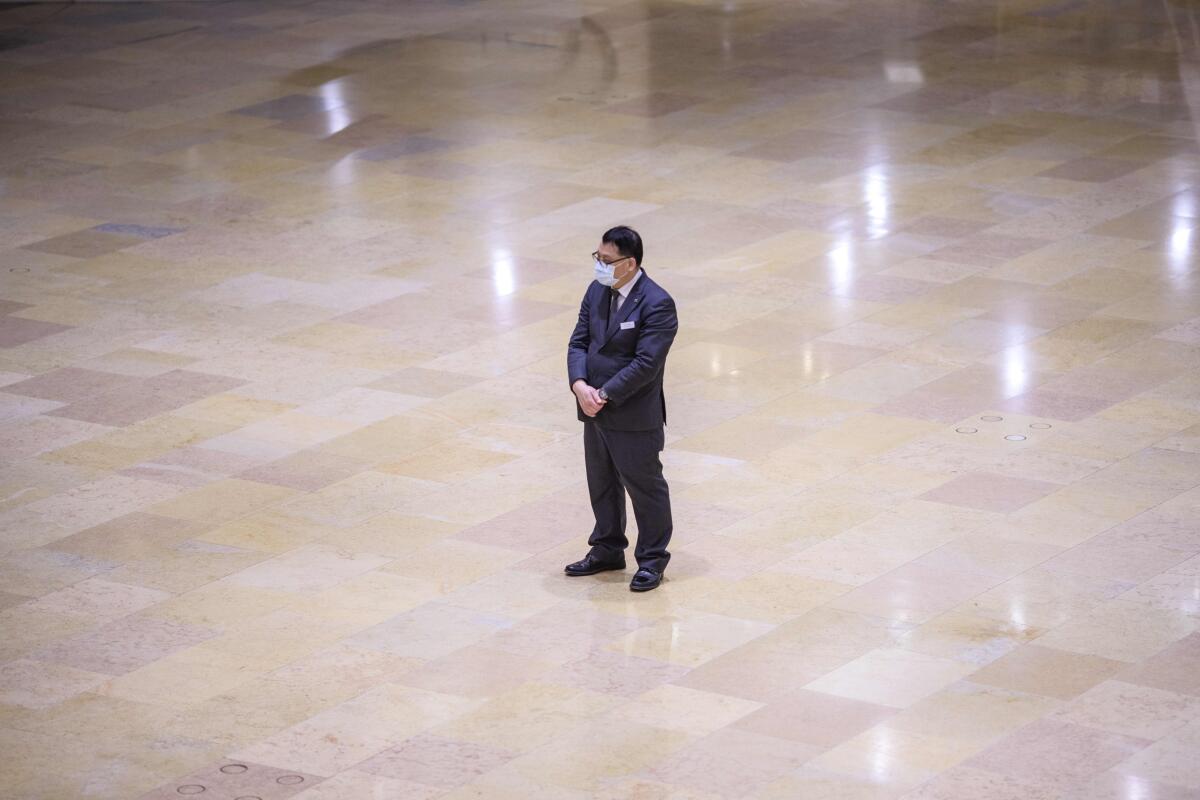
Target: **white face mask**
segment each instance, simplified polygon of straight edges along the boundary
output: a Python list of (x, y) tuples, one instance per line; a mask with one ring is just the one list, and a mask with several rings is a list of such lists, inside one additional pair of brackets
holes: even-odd
[(594, 259), (594, 274), (595, 280), (605, 287), (612, 287), (616, 282), (615, 273), (615, 269), (612, 264), (608, 264), (598, 259)]

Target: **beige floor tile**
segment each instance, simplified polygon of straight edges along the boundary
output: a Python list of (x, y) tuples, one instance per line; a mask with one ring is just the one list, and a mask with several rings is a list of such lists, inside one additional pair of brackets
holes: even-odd
[(295, 490), (248, 481), (230, 479), (217, 482), (156, 505), (147, 510), (153, 513), (173, 518), (199, 522), (225, 522), (280, 502), (295, 494)]
[[(975, 671), (972, 666), (951, 660), (894, 648), (881, 648), (868, 653), (806, 685), (810, 690), (896, 708), (904, 708), (952, 683), (965, 677)], [(887, 676), (886, 680), (878, 680), (881, 674)]]
[(1157, 653), (1167, 646), (1193, 633), (1199, 624), (1196, 619), (1177, 612), (1149, 609), (1141, 605), (1118, 599), (1093, 608), (1087, 613), (1039, 637), (1038, 644), (1066, 651), (1090, 654), (1127, 662), (1139, 662)]
[(1076, 654), (1041, 646), (1037, 643), (1026, 645), (970, 675), (972, 681), (998, 687), (1048, 696), (1066, 700), (1078, 696), (1097, 684), (1114, 676), (1122, 669), (1124, 663), (1096, 656)]
[(651, 625), (635, 630), (613, 644), (611, 649), (628, 656), (651, 658), (675, 665), (694, 666), (765, 634), (774, 626), (767, 622), (708, 613), (694, 613), (686, 616), (667, 617)]
[(1130, 758), (1116, 769), (1119, 773), (1179, 787), (1194, 791), (1200, 787), (1200, 777), (1194, 760), (1188, 756), (1197, 745), (1200, 728), (1194, 721), (1171, 733)]
[(470, 710), (475, 703), (465, 698), (384, 684), (254, 745), (232, 753), (232, 757), (286, 769), (302, 770), (297, 764), (307, 762), (307, 772), (319, 775), (332, 775), (347, 769), (427, 728)]
[[(686, 734), (621, 720), (592, 720), (580, 730), (546, 745), (511, 762), (510, 768), (536, 785), (592, 793), (611, 780), (639, 773), (666, 757), (689, 741)], [(604, 748), (581, 748), (583, 742), (607, 742)]]
[(981, 745), (991, 742), (1061, 707), (1061, 700), (979, 684), (966, 680), (953, 684), (900, 712), (886, 722), (889, 728), (933, 735)]
[(1076, 698), (1054, 714), (1054, 718), (1147, 740), (1158, 740), (1196, 719), (1200, 714), (1200, 702), (1197, 698), (1172, 692), (1126, 683), (1119, 680), (1111, 680), (1100, 684)]
[(763, 707), (761, 703), (711, 692), (706, 692), (665, 683), (608, 712), (611, 717), (697, 736), (721, 729), (746, 718)]
[(951, 768), (970, 756), (976, 748), (971, 744), (939, 737), (896, 730), (883, 726), (876, 726), (851, 740), (820, 755), (810, 765), (818, 769), (834, 771), (899, 789), (913, 789), (940, 772)]
[(897, 643), (904, 648), (929, 654), (982, 665), (997, 659), (1021, 645), (1037, 638), (1043, 633), (1042, 629), (1006, 620), (999, 620), (963, 612), (951, 611), (897, 636)]

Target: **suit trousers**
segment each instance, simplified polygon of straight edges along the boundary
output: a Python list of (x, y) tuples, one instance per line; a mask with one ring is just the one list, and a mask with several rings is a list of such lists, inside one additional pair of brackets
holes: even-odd
[(665, 440), (663, 427), (642, 431), (624, 431), (608, 429), (587, 421), (584, 425), (584, 445), (587, 481), (596, 525), (588, 541), (594, 555), (609, 562), (622, 556), (629, 543), (626, 534), (626, 491), (631, 498), (638, 529), (635, 557), (639, 566), (663, 572), (670, 558), (667, 549), (673, 530), (668, 486), (663, 475), (660, 456)]

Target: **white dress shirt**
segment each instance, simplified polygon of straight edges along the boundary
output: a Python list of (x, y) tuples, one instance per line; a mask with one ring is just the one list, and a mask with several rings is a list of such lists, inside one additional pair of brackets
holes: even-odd
[(636, 282), (640, 279), (642, 272), (639, 268), (632, 279), (618, 290), (617, 310), (620, 310)]

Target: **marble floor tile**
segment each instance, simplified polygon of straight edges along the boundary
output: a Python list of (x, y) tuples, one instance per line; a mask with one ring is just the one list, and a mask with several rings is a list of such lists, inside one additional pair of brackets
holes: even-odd
[[(594, 792), (619, 780), (626, 780), (644, 773), (650, 766), (661, 762), (687, 742), (688, 738), (683, 734), (634, 723), (599, 718), (590, 721), (578, 730), (517, 759), (511, 765), (512, 769), (535, 785), (550, 787), (560, 793), (564, 791)], [(584, 742), (606, 742), (605, 748), (585, 748), (573, 759), (563, 758), (564, 753), (576, 751)]]
[(592, 720), (621, 707), (629, 701), (610, 695), (533, 681), (529, 681), (514, 689), (503, 692), (487, 700), (470, 712), (434, 728), (433, 733), (449, 739), (473, 742), (501, 751), (517, 754), (530, 753), (561, 738), (575, 734)]
[(202, 627), (182, 625), (167, 620), (134, 616), (122, 619), (91, 632), (60, 641), (34, 654), (35, 659), (53, 664), (60, 664), (92, 672), (110, 675), (122, 675), (171, 653), (205, 641), (215, 636), (216, 632)]
[(105, 675), (64, 665), (54, 664), (31, 660), (15, 660), (6, 662), (0, 669), (0, 697), (5, 705), (36, 709), (55, 706), (72, 697), (96, 687), (106, 679)]
[(287, 553), (259, 563), (238, 573), (230, 579), (233, 583), (245, 586), (301, 593), (321, 591), (348, 579), (389, 563), (391, 558), (365, 553), (350, 553), (329, 545), (314, 544), (292, 550)]
[(0, 321), (0, 347), (11, 348), (27, 344), (71, 330), (72, 326), (12, 316), (1, 316)]
[[(1178, 612), (1195, 617), (1200, 611), (1200, 599), (1197, 595), (1197, 591), (1200, 587), (1200, 576), (1173, 573), (1168, 571), (1130, 590), (1124, 597), (1131, 602), (1144, 604), (1163, 611)], [(1177, 568), (1182, 569), (1188, 562), (1184, 562)]]
[(601, 650), (566, 664), (544, 677), (547, 682), (569, 686), (581, 685), (602, 693), (633, 697), (683, 677), (689, 670), (685, 667), (609, 650)]
[(493, 632), (509, 627), (513, 623), (508, 618), (437, 603), (428, 603), (373, 626), (347, 640), (356, 646), (398, 655), (431, 659), (443, 656), (480, 641)]
[(1152, 741), (1156, 741), (1200, 717), (1200, 705), (1195, 697), (1128, 683), (1118, 680), (1111, 680), (1100, 684), (1076, 698), (1053, 715), (1057, 719)]
[(405, 685), (469, 697), (488, 697), (517, 687), (531, 680), (536, 680), (556, 666), (551, 660), (492, 650), (481, 645), (464, 648), (445, 658), (432, 660), (427, 664), (410, 670), (403, 678)]
[(1067, 793), (1065, 797), (1071, 800), (1081, 800), (1086, 797), (1102, 798), (1107, 800), (1125, 797), (1132, 793), (1139, 793), (1146, 797), (1167, 800), (1185, 800), (1197, 796), (1198, 789), (1156, 781), (1130, 774), (1123, 774), (1115, 768), (1100, 774), (1094, 779)]
[(610, 648), (629, 657), (652, 659), (674, 665), (695, 666), (738, 646), (761, 636), (772, 629), (772, 624), (751, 619), (703, 613), (684, 616), (667, 616), (653, 624), (638, 628), (613, 643)]
[(989, 536), (983, 533), (973, 533), (946, 544), (922, 556), (917, 562), (931, 566), (968, 572), (974, 572), (999, 578), (1011, 578), (1043, 563), (1062, 552), (1062, 548), (1055, 545), (1012, 540)]
[(306, 491), (315, 491), (365, 470), (369, 465), (354, 460), (328, 454), (316, 453), (310, 454), (302, 451), (281, 459), (254, 467), (238, 474), (240, 479)]
[(130, 377), (99, 371), (67, 367), (14, 383), (6, 384), (5, 392), (70, 403), (85, 399), (93, 395), (128, 385), (134, 382)]
[(452, 740), (425, 734), (416, 736), (378, 754), (358, 765), (356, 769), (372, 774), (401, 779), (428, 786), (450, 789), (470, 782), (482, 775), (507, 763), (515, 755), (472, 743)]
[(76, 615), (104, 621), (119, 619), (154, 605), (170, 597), (167, 592), (105, 580), (100, 577), (93, 577), (64, 589), (44, 595), (31, 603), (29, 609), (69, 615)]
[(349, 800), (376, 795), (383, 796), (401, 796), (415, 800), (429, 800), (446, 794), (443, 789), (424, 785), (401, 779), (387, 777), (364, 772), (354, 769), (348, 769), (309, 788), (305, 788), (298, 796), (306, 800)]
[(1186, 560), (1187, 552), (1161, 547), (1154, 544), (1105, 539), (1098, 537), (1068, 550), (1044, 563), (1043, 568), (1052, 573), (1084, 576), (1133, 583), (1145, 581)]
[(396, 746), (427, 728), (466, 712), (473, 708), (473, 702), (464, 698), (383, 684), (240, 751), (230, 756), (284, 769), (301, 769), (295, 763), (306, 762), (310, 765), (305, 771), (323, 777), (332, 775), (359, 764)]
[(1143, 686), (1178, 692), (1192, 696), (1200, 696), (1200, 684), (1193, 666), (1197, 654), (1200, 650), (1200, 635), (1193, 633), (1168, 646), (1143, 662), (1128, 667), (1120, 673), (1120, 679)]
[(941, 486), (922, 495), (922, 499), (990, 511), (1005, 512), (1015, 511), (1053, 492), (1058, 488), (1056, 484), (984, 473), (974, 473), (961, 476)]
[[(963, 663), (896, 648), (881, 648), (868, 653), (806, 686), (810, 690), (895, 708), (903, 708), (974, 672), (974, 667)], [(890, 677), (885, 681), (878, 681), (877, 676), (882, 672)], [(886, 670), (879, 669), (883, 665), (888, 665)]]
[(829, 604), (834, 608), (875, 615), (907, 623), (925, 622), (983, 592), (1001, 581), (983, 574), (931, 567), (915, 562), (911, 562), (833, 599)]
[(1195, 762), (1187, 754), (1193, 752), (1200, 739), (1200, 726), (1193, 721), (1162, 738), (1129, 758), (1114, 770), (1119, 773), (1148, 781), (1200, 791), (1200, 773)]
[(823, 748), (834, 747), (893, 715), (895, 709), (805, 689), (785, 693), (737, 722), (735, 728), (775, 737), (797, 741)]
[(1151, 743), (1147, 740), (1100, 731), (1070, 723), (1050, 720), (1038, 720), (1015, 732), (967, 762), (969, 766), (1043, 786), (1060, 792), (1095, 774), (1141, 753)]
[(921, 785), (935, 775), (951, 768), (961, 762), (974, 751), (974, 745), (932, 736), (891, 729), (881, 724), (817, 757), (810, 763), (815, 767), (847, 774), (903, 791)]
[(180, 778), (157, 790), (144, 795), (138, 800), (158, 800), (192, 794), (221, 793), (231, 796), (246, 796), (242, 793), (256, 792), (253, 796), (282, 800), (299, 794), (320, 785), (322, 779), (317, 776), (229, 760), (217, 766)]
[(970, 679), (954, 683), (897, 713), (885, 722), (887, 728), (958, 742), (979, 750), (1031, 722), (1045, 717), (1062, 706), (1062, 701), (1042, 696), (975, 683)]
[(902, 789), (882, 783), (869, 777), (861, 777), (822, 768), (808, 764), (771, 783), (756, 795), (764, 800), (781, 800), (801, 796), (819, 800), (887, 800), (901, 796)]
[(916, 651), (981, 665), (989, 663), (1041, 635), (1042, 629), (1008, 620), (998, 620), (959, 611), (951, 611), (898, 635), (896, 641), (902, 646)]
[(1098, 655), (1115, 660), (1137, 663), (1156, 654), (1169, 645), (1192, 634), (1200, 624), (1195, 618), (1177, 612), (1150, 609), (1118, 599), (1093, 608), (1085, 614), (1039, 637), (1038, 644), (1062, 650)]
[(984, 800), (1048, 800), (1059, 796), (1053, 788), (1035, 785), (1031, 782), (973, 767), (959, 765), (948, 770), (904, 795), (905, 800), (949, 800), (953, 798), (968, 797)]
[(721, 797), (747, 797), (801, 765), (818, 752), (819, 748), (794, 741), (733, 729), (725, 729), (709, 735), (679, 750), (664, 762), (649, 771), (650, 776), (670, 785), (713, 793)]
[(752, 717), (765, 707), (761, 703), (711, 692), (706, 692), (671, 684), (664, 684), (635, 697), (609, 712), (612, 717), (651, 725), (694, 735), (702, 735), (734, 725), (753, 731), (753, 726), (746, 727)]
[(972, 681), (993, 686), (1068, 700), (1117, 675), (1125, 665), (1121, 662), (1092, 655), (1076, 654), (1041, 646), (1035, 643), (1026, 645), (970, 675)]

